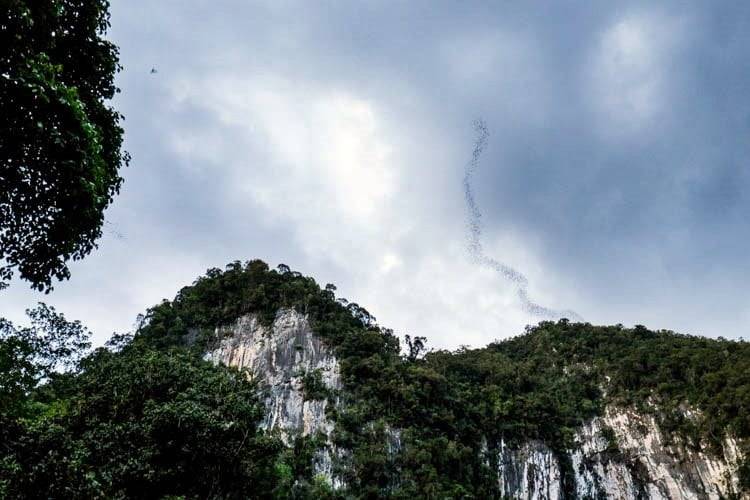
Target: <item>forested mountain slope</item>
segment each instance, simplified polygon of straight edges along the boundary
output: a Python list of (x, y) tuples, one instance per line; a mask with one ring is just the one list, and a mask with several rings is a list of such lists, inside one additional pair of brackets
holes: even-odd
[(84, 358), (73, 371), (33, 383), (3, 416), (5, 449), (0, 483), (9, 497), (160, 497), (171, 496), (227, 498), (697, 498), (744, 497), (750, 486), (748, 445), (750, 434), (750, 344), (680, 335), (673, 332), (567, 322), (544, 322), (515, 337), (477, 349), (426, 351), (423, 337), (409, 338), (403, 349), (398, 339), (360, 306), (335, 298), (335, 286), (319, 287), (314, 280), (281, 266), (275, 271), (259, 260), (211, 270), (175, 297), (150, 309), (133, 338), (124, 337)]

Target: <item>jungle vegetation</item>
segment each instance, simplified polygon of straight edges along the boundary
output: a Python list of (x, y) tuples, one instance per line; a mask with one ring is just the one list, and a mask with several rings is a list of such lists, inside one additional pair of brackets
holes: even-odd
[[(567, 321), (543, 322), (517, 336), (476, 349), (428, 350), (426, 337), (409, 337), (404, 345), (361, 306), (336, 297), (334, 285), (322, 286), (282, 265), (276, 271), (257, 261), (230, 263), (224, 270), (212, 269), (176, 295), (148, 310), (134, 335), (115, 336), (108, 346), (87, 352), (85, 329), (43, 305), (30, 312), (32, 327), (20, 328), (6, 321), (0, 324), (0, 375), (2, 382), (2, 457), (0, 461), (0, 491), (13, 498), (201, 498), (498, 498), (493, 447), (501, 440), (511, 444), (534, 438), (545, 442), (561, 459), (567, 492), (573, 491), (565, 451), (572, 447), (574, 430), (611, 403), (653, 412), (665, 433), (686, 446), (720, 452), (722, 438), (729, 432), (746, 444), (750, 434), (750, 344), (743, 341), (716, 340), (636, 327), (602, 326)], [(334, 491), (326, 481), (314, 475), (312, 459), (324, 440), (320, 435), (298, 439), (288, 448), (275, 435), (256, 430), (263, 411), (263, 388), (241, 371), (204, 362), (201, 354), (215, 342), (215, 330), (250, 312), (269, 325), (280, 308), (294, 308), (308, 316), (315, 332), (335, 351), (341, 366), (344, 387), (341, 400), (329, 416), (335, 420), (334, 444), (349, 451), (336, 470), (347, 486)], [(314, 372), (304, 375), (308, 399), (332, 397)], [(400, 430), (401, 453), (390, 453), (389, 429)], [(701, 410), (701, 418), (688, 420), (680, 409), (686, 405)], [(744, 488), (749, 486), (747, 463), (742, 472)]]
[(118, 171), (129, 162), (129, 155), (122, 150), (123, 131), (120, 125), (122, 116), (108, 103), (118, 90), (113, 80), (120, 67), (117, 47), (105, 37), (109, 24), (109, 2), (105, 0), (3, 0), (0, 10), (0, 171), (0, 289), (7, 287), (15, 272), (37, 290), (50, 292), (53, 279), (61, 280), (71, 277), (67, 261), (82, 259), (96, 247), (104, 222), (104, 212), (119, 191), (122, 181)]

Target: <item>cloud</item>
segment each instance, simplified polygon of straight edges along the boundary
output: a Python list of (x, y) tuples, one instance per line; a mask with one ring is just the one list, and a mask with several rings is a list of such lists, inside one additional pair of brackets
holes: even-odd
[[(509, 314), (506, 310), (514, 285), (491, 283), (487, 274), (473, 271), (466, 255), (455, 254), (463, 238), (458, 213), (453, 227), (447, 225), (441, 239), (436, 231), (437, 219), (421, 223), (413, 217), (430, 219), (437, 188), (395, 154), (394, 140), (390, 135), (399, 127), (385, 119), (384, 113), (364, 96), (311, 86), (300, 87), (280, 76), (249, 77), (214, 75), (210, 79), (176, 83), (174, 93), (181, 106), (201, 107), (216, 124), (210, 128), (232, 138), (232, 145), (218, 146), (210, 141), (226, 142), (214, 133), (203, 137), (202, 151), (184, 147), (180, 137), (171, 145), (175, 155), (193, 159), (211, 151), (210, 163), (222, 165), (222, 174), (229, 177), (224, 195), (241, 213), (252, 210), (256, 218), (284, 227), (307, 262), (319, 262), (337, 271), (339, 288), (361, 304), (377, 303), (381, 322), (412, 331), (431, 326), (434, 345), (453, 345), (453, 332), (446, 336), (446, 312), (451, 309), (452, 324), (461, 325), (462, 337), (480, 339), (486, 328), (498, 337), (502, 331), (521, 328), (528, 320), (528, 311)], [(261, 165), (249, 163), (248, 158), (264, 158)], [(419, 178), (418, 186), (408, 178)], [(471, 295), (483, 297), (478, 302)], [(434, 317), (436, 323), (424, 319)]]
[[(297, 86), (283, 77), (269, 76), (259, 79), (250, 77), (216, 75), (211, 78), (178, 85), (180, 105), (204, 107), (218, 129), (232, 137), (230, 145), (220, 138), (204, 137), (200, 147), (211, 152), (212, 163), (221, 165), (222, 175), (227, 177), (225, 197), (239, 210), (253, 211), (258, 219), (283, 226), (296, 240), (301, 249), (309, 254), (325, 254), (342, 262), (349, 260), (351, 253), (366, 251), (375, 229), (382, 228), (389, 212), (382, 210), (390, 204), (398, 186), (399, 169), (391, 157), (391, 148), (377, 109), (367, 99), (351, 93), (329, 89)], [(173, 146), (175, 154), (194, 158), (192, 149), (186, 152), (178, 139)], [(341, 239), (341, 229), (346, 229), (347, 238)]]
[(746, 162), (750, 154), (750, 103), (747, 88), (750, 6), (685, 3), (609, 5), (456, 4), (415, 1), (397, 6), (381, 2), (202, 2), (118, 0), (112, 4), (112, 37), (120, 46), (124, 66), (116, 106), (125, 114), (126, 146), (135, 159), (125, 173), (124, 189), (106, 216), (126, 238), (106, 234), (98, 251), (73, 267), (73, 278), (49, 296), (36, 296), (19, 283), (0, 296), (2, 315), (14, 317), (41, 298), (94, 328), (100, 342), (113, 330), (127, 330), (138, 313), (187, 284), (205, 269), (237, 259), (262, 258), (273, 265), (283, 262), (323, 282), (336, 283), (341, 294), (361, 304), (396, 331), (428, 336), (435, 346), (477, 345), (521, 332), (525, 324), (539, 320), (525, 311), (516, 286), (467, 256), (463, 175), (473, 138), (472, 119), (483, 116), (493, 137), (472, 180), (473, 198), (482, 211), (482, 254), (525, 274), (529, 297), (551, 309), (573, 309), (592, 322), (643, 324), (711, 335), (740, 336), (747, 317), (750, 238), (744, 219), (750, 207)]
[(670, 107), (670, 70), (674, 70), (669, 61), (680, 44), (684, 23), (674, 17), (644, 10), (640, 10), (615, 18), (602, 32), (595, 46), (587, 72), (600, 126), (605, 131), (616, 134), (627, 134), (642, 133), (645, 128), (654, 126), (660, 114)]

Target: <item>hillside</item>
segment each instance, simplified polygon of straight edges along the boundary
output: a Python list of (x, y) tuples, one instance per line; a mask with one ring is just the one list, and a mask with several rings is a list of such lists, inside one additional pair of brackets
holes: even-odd
[(275, 271), (259, 260), (210, 270), (171, 300), (149, 309), (134, 337), (123, 337), (83, 359), (71, 373), (51, 376), (27, 392), (16, 413), (4, 412), (2, 485), (7, 496), (31, 497), (346, 498), (596, 498), (699, 498), (744, 497), (750, 489), (750, 343), (682, 335), (672, 332), (568, 322), (543, 322), (520, 335), (476, 349), (428, 351), (422, 337), (409, 338), (405, 344), (358, 305), (336, 297), (333, 285), (323, 286), (283, 266)]

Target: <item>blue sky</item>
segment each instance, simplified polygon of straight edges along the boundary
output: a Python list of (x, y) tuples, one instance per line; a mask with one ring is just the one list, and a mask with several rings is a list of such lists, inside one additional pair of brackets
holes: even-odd
[(481, 217), (484, 254), (525, 274), (531, 299), (553, 310), (573, 310), (592, 323), (638, 324), (710, 336), (740, 337), (750, 319), (750, 232), (747, 227), (750, 135), (750, 5), (745, 2), (398, 2), (176, 1), (114, 0), (110, 38), (120, 45), (124, 70), (117, 79), (122, 90), (115, 103), (125, 116), (126, 147), (133, 156), (121, 194), (107, 213), (108, 224), (99, 251), (72, 266), (73, 278), (45, 297), (17, 282), (0, 296), (3, 314), (20, 321), (23, 309), (42, 299), (89, 325), (100, 343), (113, 331), (128, 331), (136, 315), (211, 268), (236, 259), (261, 258), (274, 265), (282, 262), (324, 283), (336, 282), (342, 295), (367, 307), (382, 323), (402, 333), (426, 335), (434, 346), (478, 345), (522, 332), (523, 326), (540, 320), (523, 308), (514, 283), (469, 258), (466, 209), (462, 181), (475, 139), (472, 121), (483, 118), (490, 135), (472, 182)]

